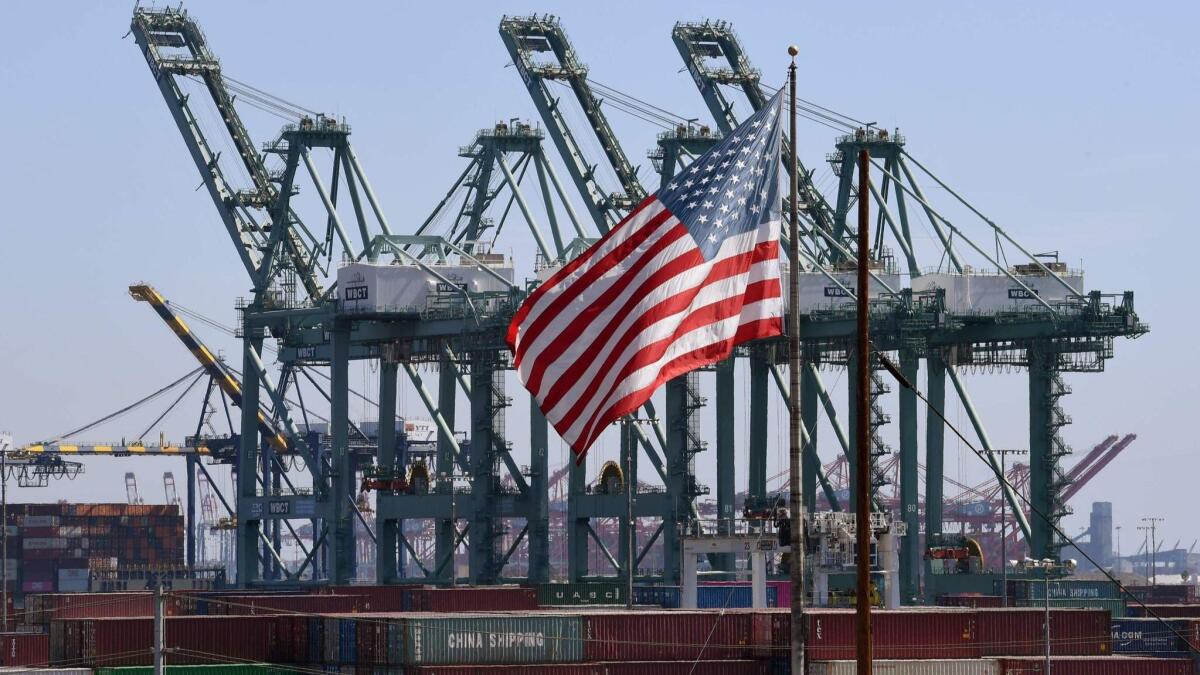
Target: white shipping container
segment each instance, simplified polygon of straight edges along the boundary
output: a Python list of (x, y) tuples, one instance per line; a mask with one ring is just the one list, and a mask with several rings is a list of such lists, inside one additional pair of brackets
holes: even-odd
[(67, 540), (60, 538), (30, 538), (28, 537), (23, 540), (23, 549), (30, 550), (59, 549), (67, 549)]
[[(1013, 275), (1023, 284), (1029, 288), (1032, 294), (1007, 275), (999, 274), (955, 274), (933, 273), (914, 278), (911, 284), (914, 292), (931, 291), (939, 288), (945, 290), (946, 309), (952, 314), (988, 314), (1037, 310), (1047, 311), (1038, 298), (1053, 306), (1066, 300), (1071, 294), (1060, 281), (1051, 276), (1035, 275)], [(1082, 273), (1062, 275), (1062, 280), (1081, 293), (1085, 293)]]
[(49, 515), (37, 516), (24, 516), (22, 523), (23, 527), (49, 527), (58, 526), (60, 521), (58, 516)]
[[(1002, 670), (999, 661), (983, 659), (962, 660), (877, 660), (872, 662), (873, 672), (878, 675), (1002, 675)], [(818, 661), (810, 663), (810, 675), (857, 675), (857, 662), (850, 660), (840, 661)]]
[(81, 537), (83, 534), (83, 528), (80, 526), (61, 526), (58, 530), (58, 535), (61, 537)]
[[(802, 272), (798, 277), (799, 297), (801, 313), (835, 309), (854, 309), (855, 300), (852, 294), (856, 292), (857, 284), (856, 272), (832, 272), (828, 275), (818, 272)], [(884, 273), (877, 271), (869, 284), (869, 297), (874, 299), (886, 295), (889, 288), (897, 292), (903, 288), (900, 275)], [(788, 283), (790, 283), (790, 273), (783, 271), (783, 298), (786, 308), (788, 300)]]
[(90, 589), (89, 582), (86, 578), (81, 580), (68, 580), (64, 581), (60, 580), (58, 584), (57, 591), (61, 593), (88, 592)]
[[(455, 287), (474, 292), (505, 291), (510, 287), (475, 265), (429, 265), (430, 269), (454, 285), (453, 287), (424, 269), (414, 265), (354, 263), (339, 268), (337, 276), (341, 311), (359, 313), (396, 313), (419, 312), (428, 308), (434, 298), (444, 298), (461, 302), (462, 296)], [(515, 278), (512, 264), (506, 263), (502, 265), (489, 265), (489, 269), (499, 275), (511, 284)]]

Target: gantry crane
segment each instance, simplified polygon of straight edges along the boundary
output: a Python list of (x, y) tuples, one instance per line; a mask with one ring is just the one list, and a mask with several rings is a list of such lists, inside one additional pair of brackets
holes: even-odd
[[(353, 327), (369, 323), (340, 311), (331, 261), (373, 261), (384, 255), (417, 267), (444, 283), (452, 295), (461, 295), (472, 311), (471, 292), (441, 275), (425, 258), (456, 253), (468, 264), (487, 272), (489, 265), (449, 240), (394, 236), (350, 144), (350, 127), (342, 121), (288, 103), (224, 76), (194, 19), (183, 10), (138, 8), (131, 28), (251, 278), (255, 296), (240, 309), (243, 350), (242, 423), (236, 463), (238, 474), (236, 516), (239, 584), (253, 583), (265, 577), (293, 579), (315, 573), (345, 584), (355, 575), (355, 523), (375, 540), (354, 499), (360, 465), (352, 458), (348, 402), (348, 370), (350, 360), (383, 357), (377, 465), (391, 471), (398, 461), (395, 411), (396, 375), (401, 365), (420, 393), (426, 391), (413, 361), (427, 357), (397, 342), (412, 339), (416, 318), (396, 319), (364, 332)], [(502, 340), (483, 325), (495, 347), (465, 336), (473, 350), (459, 359), (470, 366), (474, 407), (478, 412), (471, 436), (478, 450), (472, 455), (473, 497), (462, 513), (472, 524), (473, 578), (494, 580), (497, 560), (488, 530), (503, 497), (490, 488), (493, 460), (501, 460), (518, 474), (500, 433), (505, 399), (492, 374), (500, 372)], [(264, 156), (283, 165), (241, 192), (230, 187), (219, 156), (214, 154), (183, 92), (184, 78), (198, 73), (226, 124), (216, 132), (228, 134), (253, 175), (260, 177), (249, 135), (233, 107), (234, 91), (294, 118), (264, 149)], [(320, 449), (293, 435), (286, 395), (288, 369), (317, 364), (330, 364), (330, 439)], [(261, 389), (269, 395), (276, 423), (312, 474), (313, 495), (280, 488), (282, 473), (274, 461), (260, 461), (258, 410)], [(299, 568), (285, 569), (277, 554), (278, 524), (258, 555), (262, 526), (297, 518), (314, 519), (312, 544)], [(400, 532), (400, 509), (380, 510), (380, 573), (394, 579)], [(316, 236), (302, 221), (293, 200), (304, 172), (321, 206), (319, 219), (325, 221), (324, 237)], [(261, 358), (266, 335), (280, 339), (285, 375), (276, 387)], [(427, 396), (425, 402), (444, 431), (445, 443), (466, 463), (446, 417)], [(321, 180), (314, 158), (318, 149), (332, 154), (332, 180)], [(462, 317), (425, 326), (453, 338), (462, 334)], [(448, 510), (440, 500), (427, 500), (418, 511), (444, 519)], [(517, 501), (516, 514), (534, 514), (540, 499), (536, 495)], [(353, 219), (345, 219), (338, 201), (341, 188), (349, 198)], [(304, 299), (296, 300), (291, 289), (297, 280), (306, 290)], [(408, 253), (410, 246), (421, 247), (421, 254)], [(274, 452), (269, 443), (260, 453)], [(446, 351), (437, 343), (439, 358)]]
[[(312, 529), (314, 540), (331, 541), (330, 577), (343, 582), (353, 570), (354, 467), (348, 460), (348, 363), (353, 359), (381, 359), (379, 466), (391, 471), (402, 462), (394, 450), (396, 370), (402, 365), (439, 426), (439, 465), (466, 470), (470, 492), (436, 491), (425, 499), (380, 495), (380, 578), (394, 581), (399, 521), (458, 508), (467, 528), (438, 526), (443, 551), (469, 539), (472, 582), (498, 581), (513, 550), (496, 550), (507, 517), (536, 518), (545, 487), (523, 479), (507, 450), (502, 418), (509, 401), (501, 384), (508, 365), (502, 332), (526, 289), (513, 284), (476, 307), (472, 291), (447, 283), (447, 292), (460, 300), (421, 312), (349, 313), (340, 305), (328, 273), (330, 259), (368, 260), (387, 255), (434, 275), (443, 256), (457, 254), (467, 265), (488, 266), (474, 255), (477, 238), (494, 233), (473, 205), (488, 202), (492, 179), (474, 175), (474, 198), (464, 211), (466, 226), (449, 240), (393, 235), (348, 147), (349, 127), (337, 119), (301, 112), (266, 150), (284, 166), (268, 175), (275, 192), (227, 189), (206, 178), (219, 209), (259, 212), (257, 236), (248, 246), (234, 217), (224, 218), (250, 274), (255, 295), (242, 311), (244, 381), (237, 510), (239, 583), (255, 582), (262, 574), (255, 548), (260, 523), (296, 508), (313, 508), (331, 527)], [(845, 217), (854, 201), (853, 159), (864, 149), (872, 154), (870, 193), (877, 211), (872, 273), (873, 341), (877, 350), (899, 352), (900, 367), (912, 381), (923, 359), (930, 373), (928, 396), (934, 408), (944, 408), (946, 379), (950, 379), (994, 470), (999, 471), (982, 419), (961, 383), (965, 369), (1015, 365), (1030, 369), (1031, 498), (1040, 511), (1060, 516), (1066, 476), (1057, 467), (1064, 448), (1058, 430), (1067, 420), (1058, 400), (1068, 392), (1060, 372), (1100, 370), (1117, 336), (1135, 337), (1148, 330), (1134, 311), (1132, 294), (1112, 296), (1082, 290), (1060, 266), (1032, 254), (907, 153), (902, 137), (837, 118), (845, 132), (830, 159), (839, 183), (831, 229), (811, 226), (797, 246), (805, 260), (804, 283), (825, 291), (818, 306), (791, 308), (802, 313), (805, 359), (800, 407), (809, 434), (805, 453), (815, 460), (817, 413), (824, 407), (844, 452), (854, 450), (843, 429), (853, 425), (857, 410), (839, 417), (820, 382), (820, 369), (851, 367), (845, 345), (853, 331), (853, 312), (846, 306), (859, 290), (847, 285), (844, 261), (852, 257)], [(500, 28), (509, 52), (601, 234), (646, 192), (602, 113), (591, 81), (554, 18), (504, 19)], [(330, 461), (312, 463), (320, 500), (261, 498), (255, 485), (275, 483), (258, 471), (257, 412), (261, 384), (284, 420), (289, 415), (287, 403), (262, 364), (262, 344), (267, 334), (279, 339), (283, 364), (329, 364), (332, 372)], [(690, 465), (698, 439), (688, 420), (703, 402), (679, 385), (668, 388), (666, 425), (638, 435), (667, 486), (664, 498), (638, 497), (650, 513), (676, 519), (662, 533), (667, 541), (687, 523), (696, 492)], [(203, 175), (222, 160), (194, 138), (195, 120), (178, 110), (181, 88), (164, 87), (162, 73), (183, 85), (173, 68), (213, 68), (194, 55), (210, 55), (195, 23), (183, 12), (138, 10), (134, 31)], [(781, 344), (768, 341), (752, 347), (750, 406), (751, 452), (751, 490), (764, 492), (769, 381), (779, 376)], [(965, 270), (965, 252), (993, 265), (1018, 309), (971, 313), (956, 304), (952, 284)], [(603, 159), (617, 176), (618, 188), (606, 191), (567, 126), (550, 85), (559, 82), (572, 91), (602, 147)], [(916, 511), (917, 459), (916, 398), (900, 391), (900, 484), (906, 522), (920, 524)], [(930, 508), (925, 514), (928, 532), (941, 532), (944, 431), (939, 421), (931, 417), (926, 440)], [(344, 172), (359, 231), (341, 226), (336, 190), (324, 187), (311, 160), (315, 147), (333, 151), (335, 172)], [(324, 237), (312, 236), (292, 211), (297, 168), (304, 163), (327, 222)], [(990, 246), (980, 246), (921, 191), (917, 173), (984, 223)], [(923, 215), (941, 246), (936, 256), (947, 271), (920, 277), (909, 214)], [(590, 513), (581, 473), (571, 474), (573, 560), (591, 535), (579, 524)], [(459, 388), (472, 393), (470, 450), (455, 437), (453, 402)], [(1041, 521), (1018, 523), (1037, 551), (1056, 553), (1052, 529)], [(732, 370), (718, 370), (717, 414), (733, 415)], [(548, 438), (544, 420), (532, 418), (531, 457), (543, 467)], [(421, 383), (415, 363), (440, 366), (437, 401)], [(906, 288), (890, 262), (891, 250), (900, 251), (913, 282)], [(905, 547), (906, 587), (911, 585), (919, 551)], [(731, 433), (718, 433), (718, 465), (734, 445)], [(306, 289), (306, 299), (296, 303), (287, 289), (294, 274)], [(819, 473), (811, 460), (804, 493), (815, 496)], [(357, 189), (366, 195), (376, 222), (369, 225)], [(315, 546), (297, 575), (322, 560)], [(565, 259), (571, 254), (541, 241), (538, 248)], [(243, 87), (224, 76), (204, 86)], [(1018, 251), (1024, 261), (1012, 265), (1001, 248)], [(293, 233), (310, 253), (296, 260)], [(650, 453), (646, 437), (656, 441), (666, 458)], [(587, 577), (589, 570), (574, 565), (571, 578)], [(885, 419), (873, 405), (872, 426)], [(500, 466), (508, 467), (508, 480), (496, 476)], [(877, 380), (872, 387), (878, 398), (885, 389)], [(733, 469), (718, 474), (732, 484)]]
[[(902, 373), (915, 383), (920, 360), (926, 361), (930, 406), (943, 410), (948, 378), (977, 435), (985, 458), (996, 475), (1002, 473), (982, 419), (965, 387), (961, 373), (968, 368), (1025, 367), (1030, 372), (1030, 499), (1042, 517), (1027, 519), (1014, 489), (1001, 485), (1022, 534), (1031, 542), (1034, 557), (1056, 557), (1063, 541), (1054, 533), (1065, 510), (1063, 495), (1070, 482), (1058, 463), (1068, 451), (1058, 430), (1070, 421), (1058, 401), (1070, 391), (1061, 378), (1063, 372), (1096, 372), (1110, 356), (1113, 337), (1137, 337), (1147, 330), (1133, 311), (1132, 293), (1117, 296), (1083, 291), (1081, 273), (1070, 272), (1065, 264), (1034, 254), (912, 156), (899, 132), (888, 132), (797, 97), (800, 114), (841, 131), (833, 153), (826, 156), (839, 183), (836, 198), (827, 202), (812, 183), (812, 171), (798, 168), (803, 221), (809, 225), (799, 252), (818, 284), (823, 275), (827, 295), (853, 297), (857, 290), (839, 282), (838, 273), (852, 266), (855, 236), (846, 219), (857, 198), (855, 163), (863, 150), (870, 154), (870, 178), (867, 187), (875, 213), (871, 257), (880, 268), (871, 270), (873, 305), (891, 305), (904, 313), (923, 306), (933, 310), (933, 323), (905, 320), (923, 339), (896, 343)], [(676, 24), (672, 38), (720, 129), (736, 123), (735, 110), (720, 87), (739, 87), (754, 110), (764, 102), (763, 84), (729, 23), (720, 21)], [(817, 374), (821, 366), (853, 367), (844, 347), (807, 326), (800, 402), (805, 430), (815, 430), (819, 409), (825, 407), (841, 447), (853, 459), (853, 439), (844, 437)], [(899, 411), (901, 513), (911, 533), (921, 525), (917, 507), (918, 473), (917, 400), (912, 390), (901, 388)], [(926, 533), (941, 533), (944, 430), (941, 420), (932, 415), (926, 424), (927, 488)], [(993, 284), (1007, 298), (985, 308), (965, 306), (961, 288), (986, 265), (994, 270), (975, 285)], [(902, 541), (901, 572), (904, 596), (915, 597), (921, 556), (914, 536)], [(913, 214), (923, 216), (936, 241), (932, 253), (939, 265), (933, 272), (920, 266), (918, 248), (912, 234), (919, 221)], [(978, 243), (962, 224), (947, 217), (950, 207), (966, 213), (967, 222), (982, 223), (989, 245)], [(951, 206), (933, 204), (922, 189), (917, 177), (935, 182)], [(809, 461), (803, 489), (811, 505), (817, 489), (816, 461)], [(891, 252), (899, 251), (911, 283), (904, 289)], [(875, 446), (875, 476), (884, 477), (880, 462), (886, 448)], [(752, 429), (759, 428), (765, 414), (751, 403)], [(856, 392), (851, 391), (847, 426), (854, 425)], [(764, 377), (754, 378), (752, 362), (751, 391), (765, 391)], [(806, 456), (815, 458), (815, 433), (806, 439)], [(871, 426), (884, 422), (873, 401)], [(1103, 315), (1125, 317), (1102, 329)], [(965, 262), (967, 254), (981, 261), (973, 268)], [(751, 438), (751, 458), (760, 452)], [(752, 493), (757, 472), (752, 465)], [(874, 377), (873, 394), (881, 393)]]

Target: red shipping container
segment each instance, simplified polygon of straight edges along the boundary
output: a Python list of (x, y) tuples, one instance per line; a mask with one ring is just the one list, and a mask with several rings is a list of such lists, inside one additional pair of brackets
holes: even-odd
[(226, 595), (216, 598), (209, 598), (208, 603), (209, 615), (241, 615), (302, 613), (310, 614), (347, 613), (359, 612), (361, 596), (335, 595)]
[(584, 657), (585, 661), (630, 660), (739, 659), (756, 657), (756, 652), (771, 647), (771, 628), (760, 628), (758, 637), (763, 642), (756, 648), (752, 641), (755, 636), (753, 611), (728, 611), (723, 613), (712, 611), (665, 610), (626, 612), (604, 611), (584, 612)]
[(947, 594), (938, 596), (936, 603), (938, 606), (949, 607), (990, 608), (1003, 608), (1005, 599), (1001, 596), (968, 593), (960, 594)]
[[(872, 613), (873, 654), (876, 659), (955, 659), (978, 658), (980, 654), (975, 625), (975, 611), (946, 608), (931, 609), (881, 610)], [(809, 624), (808, 658), (815, 660), (839, 660), (856, 658), (854, 610), (815, 609), (806, 613)], [(774, 624), (772, 632), (777, 646), (787, 646), (790, 640), (790, 617), (788, 613), (778, 611), (773, 614)]]
[[(1196, 675), (1196, 664), (1190, 659), (1164, 659), (1108, 656), (1110, 657), (1054, 657), (1051, 661), (1051, 675)], [(999, 660), (1002, 666), (1001, 672), (1007, 675), (1044, 675), (1045, 671), (1044, 659), (1030, 658), (1007, 658)]]
[(49, 662), (49, 635), (45, 633), (0, 633), (0, 664), (6, 667), (27, 666), (46, 666)]
[(305, 663), (308, 659), (308, 623), (309, 617), (300, 615), (279, 615), (275, 617), (275, 637), (271, 661), (277, 663)]
[[(144, 617), (154, 615), (153, 594), (149, 592), (115, 592), (113, 593), (49, 593), (31, 594), (26, 597), (26, 622), (43, 625), (53, 619), (123, 617)], [(165, 602), (167, 615), (177, 614), (178, 600), (169, 596)]]
[(1145, 608), (1131, 601), (1128, 605), (1128, 614), (1132, 617), (1146, 617), (1156, 615), (1162, 618), (1200, 618), (1200, 604), (1147, 604)]
[(445, 588), (419, 587), (407, 589), (404, 595), (405, 611), (453, 612), (504, 611), (534, 610), (538, 609), (536, 589), (511, 586), (497, 586), (495, 587), (465, 587)]
[[(275, 650), (275, 616), (205, 617), (171, 617), (167, 619), (165, 629), (165, 644), (171, 651), (167, 663), (179, 665), (205, 664), (242, 661), (267, 662)], [(74, 667), (90, 667), (150, 665), (152, 661), (153, 619), (149, 617), (138, 618), (70, 619), (51, 622), (51, 642), (57, 634), (69, 635), (74, 623), (78, 632), (77, 647), (73, 650), (69, 645), (61, 652), (52, 645), (51, 660), (54, 665), (70, 665)]]
[[(564, 664), (521, 665), (518, 670), (525, 675), (769, 675), (776, 672), (770, 661), (750, 660), (711, 660), (705, 661), (678, 660), (674, 661), (634, 661)], [(515, 668), (509, 664), (488, 666), (422, 666), (405, 668), (406, 675), (470, 675), (490, 673), (511, 673)]]
[(377, 585), (357, 586), (352, 585), (348, 586), (334, 586), (329, 589), (331, 593), (339, 595), (355, 595), (362, 596), (361, 611), (368, 612), (397, 612), (404, 611), (404, 597), (406, 592), (412, 589), (423, 587), (414, 585)]
[(390, 625), (384, 617), (363, 617), (357, 621), (355, 627), (357, 658), (357, 664), (361, 666), (389, 666), (388, 649), (388, 638)]
[[(980, 653), (984, 656), (1036, 656), (1045, 654), (1044, 609), (1030, 608), (1009, 608), (1005, 609), (981, 609), (976, 611), (976, 623)], [(1107, 609), (1067, 609), (1051, 609), (1050, 634), (1052, 655), (1065, 655), (1103, 656), (1111, 653), (1111, 619)]]
[(1168, 585), (1168, 584), (1154, 586), (1138, 585), (1125, 586), (1127, 590), (1144, 602), (1155, 604), (1190, 604), (1196, 601), (1196, 586), (1189, 584)]

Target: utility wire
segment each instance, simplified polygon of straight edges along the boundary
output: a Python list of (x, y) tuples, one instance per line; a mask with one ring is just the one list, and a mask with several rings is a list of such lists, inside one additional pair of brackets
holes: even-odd
[(88, 430), (124, 414), (158, 397), (187, 380), (191, 377), (203, 371), (203, 367), (197, 367), (172, 383), (139, 400), (97, 420), (74, 430), (58, 435), (43, 444), (53, 444), (63, 439)]

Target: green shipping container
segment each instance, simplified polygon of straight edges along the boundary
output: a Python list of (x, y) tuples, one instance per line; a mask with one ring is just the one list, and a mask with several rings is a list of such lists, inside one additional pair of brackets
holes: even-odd
[(624, 605), (626, 601), (626, 590), (624, 582), (583, 582), (579, 583), (551, 583), (538, 585), (538, 604), (543, 607), (564, 606)]
[(583, 660), (582, 619), (577, 616), (530, 616), (508, 615), (466, 616), (460, 614), (423, 617), (408, 616), (404, 621), (405, 651), (401, 658), (390, 654), (390, 662), (408, 665), (449, 665), (464, 664), (479, 665), (536, 663), (547, 664), (579, 662)]
[[(1123, 618), (1127, 616), (1127, 609), (1123, 600), (1118, 598), (1056, 598), (1052, 595), (1050, 602), (1051, 608), (1074, 608), (1105, 609), (1109, 611), (1112, 618)], [(1045, 599), (1027, 599), (1016, 601), (1016, 606), (1034, 608), (1045, 607)]]
[[(1122, 597), (1120, 590), (1116, 583), (1107, 580), (1051, 579), (1049, 585), (1050, 599), (1113, 599)], [(1044, 580), (1030, 579), (1031, 580), (1009, 581), (1009, 597), (1021, 599), (1040, 599), (1045, 597), (1046, 585)], [(996, 594), (1001, 590), (997, 583)]]
[[(295, 670), (279, 665), (255, 665), (243, 663), (218, 663), (209, 665), (166, 665), (163, 669), (163, 673), (173, 673), (177, 675), (287, 675), (298, 674), (301, 670)], [(96, 668), (95, 675), (154, 675), (154, 667), (150, 665), (132, 665), (126, 668)]]

